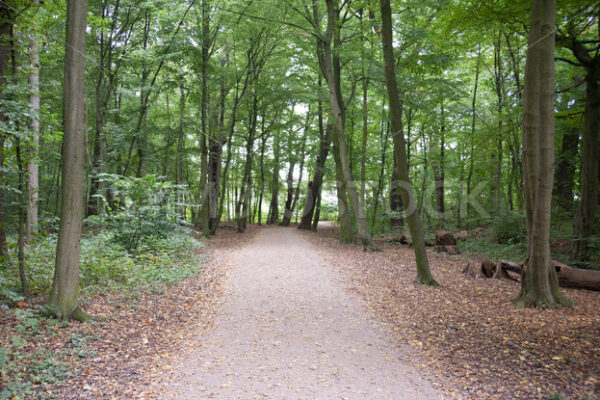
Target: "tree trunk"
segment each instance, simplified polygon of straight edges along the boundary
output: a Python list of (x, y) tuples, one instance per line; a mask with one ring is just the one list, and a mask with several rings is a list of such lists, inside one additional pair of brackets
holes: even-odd
[(580, 202), (574, 225), (576, 238), (576, 257), (578, 261), (589, 261), (591, 245), (590, 240), (598, 231), (598, 222), (597, 222), (599, 170), (598, 156), (600, 150), (600, 56), (597, 55), (594, 61), (587, 69), (586, 84), (587, 84), (584, 117), (581, 176)]
[[(315, 216), (315, 210), (321, 191), (325, 170), (326, 162), (330, 149), (331, 134), (333, 127), (330, 123), (324, 130), (323, 117), (323, 111), (322, 102), (319, 101), (318, 119), (320, 140), (319, 149), (319, 153), (316, 160), (313, 178), (308, 184), (306, 199), (304, 209), (298, 229), (310, 230), (312, 227), (313, 216)], [(319, 88), (322, 84), (321, 78), (319, 78)]]
[[(0, 2), (0, 88), (2, 91), (7, 83), (10, 56), (12, 24), (12, 17), (13, 11), (12, 7), (4, 2)], [(9, 254), (7, 246), (6, 233), (6, 200), (4, 187), (3, 183), (0, 187), (0, 266), (4, 266), (8, 264), (9, 260)], [(5, 182), (5, 145), (7, 134), (2, 130), (0, 130), (0, 182)], [(9, 118), (0, 112), (0, 121), (4, 122)]]
[[(378, 250), (374, 244), (368, 231), (364, 209), (361, 204), (352, 176), (349, 164), (347, 144), (345, 134), (345, 120), (340, 78), (341, 68), (339, 57), (341, 43), (340, 34), (338, 0), (327, 0), (328, 18), (328, 24), (326, 36), (321, 42), (322, 48), (322, 55), (320, 65), (329, 89), (329, 94), (334, 124), (334, 133), (336, 144), (335, 149), (339, 156), (340, 168), (350, 203), (354, 212), (357, 225), (357, 238), (366, 249), (373, 250)], [(335, 46), (332, 51), (332, 38), (335, 38)]]
[(393, 49), (393, 42), (390, 0), (380, 0), (380, 4), (382, 19), (382, 40), (386, 83), (390, 107), (390, 114), (395, 157), (398, 161), (397, 166), (397, 174), (402, 183), (402, 196), (406, 211), (406, 216), (412, 238), (417, 267), (417, 282), (430, 286), (438, 285), (431, 274), (425, 247), (425, 242), (419, 214), (415, 206), (415, 199), (409, 176), (406, 153), (406, 146), (402, 126), (402, 108), (397, 87)]
[[(31, 133), (31, 144), (28, 149), (27, 178), (27, 196), (28, 200), (27, 207), (27, 219), (26, 228), (28, 241), (32, 241), (34, 236), (38, 233), (38, 223), (39, 183), (39, 146), (40, 124), (39, 116), (40, 108), (39, 74), (40, 70), (38, 39), (35, 35), (32, 35), (29, 51), (29, 62), (31, 70), (29, 77), (29, 82), (31, 86), (31, 91), (29, 101), (32, 109), (36, 115), (31, 121), (30, 125)], [(35, 6), (39, 6), (39, 0), (32, 0)]]
[(476, 117), (477, 119), (476, 108), (480, 72), (481, 52), (479, 52), (477, 60), (475, 81), (473, 93), (471, 113), (472, 113), (469, 150), (469, 165), (467, 179), (467, 190), (466, 209), (465, 226), (468, 231), (469, 227), (469, 224), (471, 216), (471, 203), (472, 181), (475, 160), (474, 159), (474, 148), (476, 129)]
[(18, 179), (19, 199), (18, 236), (18, 257), (19, 273), (22, 289), (24, 296), (28, 296), (29, 289), (28, 286), (28, 282), (25, 269), (25, 252), (24, 246), (27, 239), (25, 230), (26, 226), (26, 207), (27, 197), (25, 196), (27, 193), (25, 187), (25, 169), (21, 154), (21, 146), (20, 139), (16, 138), (16, 154), (18, 169)]
[[(286, 203), (285, 213), (281, 225), (284, 226), (289, 226), (297, 202), (299, 197), (300, 186), (302, 183), (303, 172), (305, 160), (305, 156), (306, 144), (310, 127), (309, 125), (311, 114), (309, 106), (306, 117), (303, 139), (300, 155), (300, 171), (298, 184), (294, 190), (292, 185), (291, 187), (293, 175), (288, 177), (288, 200)], [(293, 171), (292, 162), (290, 162), (290, 171)]]
[(208, 127), (207, 118), (208, 120), (207, 110), (209, 101), (208, 86), (208, 65), (210, 58), (211, 37), (210, 36), (210, 0), (202, 0), (202, 73), (201, 82), (202, 88), (201, 111), (201, 135), (200, 140), (201, 154), (200, 177), (201, 199), (201, 213), (200, 217), (202, 234), (207, 239), (210, 235), (210, 200), (208, 184)]
[(184, 183), (184, 147), (185, 143), (184, 124), (184, 117), (186, 98), (184, 83), (186, 78), (182, 77), (180, 79), (180, 93), (179, 116), (179, 123), (178, 142), (176, 162), (177, 166), (176, 170), (178, 190), (178, 207), (180, 218), (184, 221), (186, 216), (185, 200), (185, 196), (183, 187)]
[(274, 166), (273, 170), (271, 200), (269, 213), (267, 221), (268, 224), (276, 224), (279, 219), (278, 207), (279, 187), (279, 175), (280, 143), (279, 132), (276, 132), (274, 138)]
[(555, 13), (556, 1), (532, 0), (531, 21), (528, 40), (529, 44), (526, 63), (523, 126), (523, 143), (525, 174), (524, 181), (528, 238), (528, 259), (523, 274), (520, 294), (514, 301), (518, 307), (554, 307), (571, 303), (560, 293), (555, 270), (551, 268), (550, 249), (550, 218), (553, 177), (554, 147), (554, 75)]
[(561, 142), (561, 149), (559, 154), (555, 171), (555, 184), (554, 193), (558, 199), (558, 204), (564, 212), (571, 214), (573, 212), (574, 184), (576, 161), (578, 153), (579, 139), (579, 128), (569, 128), (564, 133)]
[[(353, 243), (355, 239), (354, 227), (353, 229), (351, 218), (349, 206), (348, 206), (346, 181), (343, 176), (341, 156), (339, 150), (339, 134), (333, 132), (332, 136), (333, 144), (333, 152), (336, 170), (336, 182), (338, 206), (338, 218), (340, 226), (341, 243)], [(334, 125), (333, 130), (338, 129)]]
[(87, 10), (87, 0), (67, 0), (67, 27), (65, 53), (64, 106), (64, 127), (62, 197), (60, 225), (56, 257), (56, 264), (52, 288), (48, 301), (48, 309), (56, 317), (63, 320), (71, 318), (83, 321), (88, 316), (78, 307), (77, 296), (79, 281), (79, 262), (81, 229), (83, 213), (83, 180), (84, 134), (86, 125), (85, 114), (85, 45)]

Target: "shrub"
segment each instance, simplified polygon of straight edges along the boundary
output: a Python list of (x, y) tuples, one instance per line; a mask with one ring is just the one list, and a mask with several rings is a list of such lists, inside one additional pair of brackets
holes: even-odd
[(111, 202), (104, 200), (108, 210), (107, 214), (90, 218), (86, 221), (91, 224), (98, 224), (109, 227), (113, 233), (113, 240), (135, 257), (137, 256), (141, 245), (151, 245), (156, 240), (165, 238), (184, 224), (176, 210), (176, 195), (181, 188), (153, 175), (148, 175), (141, 178), (127, 177), (111, 174), (103, 174), (101, 178), (111, 192), (119, 200)]
[(527, 236), (526, 227), (526, 221), (525, 216), (515, 212), (507, 212), (494, 218), (492, 225), (492, 230), (495, 242), (503, 244), (512, 244), (519, 243), (525, 240)]

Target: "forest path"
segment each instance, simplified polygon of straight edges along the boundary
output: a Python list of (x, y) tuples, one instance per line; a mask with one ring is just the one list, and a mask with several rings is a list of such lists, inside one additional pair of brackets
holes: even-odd
[(403, 352), (388, 336), (386, 328), (375, 321), (359, 298), (348, 292), (341, 277), (324, 263), (315, 247), (294, 228), (265, 227), (251, 244), (237, 251), (227, 285), (210, 329), (200, 334), (190, 350), (177, 365), (161, 399), (391, 399), (414, 399), (431, 400), (443, 398), (428, 382), (420, 378), (414, 368), (402, 362)]

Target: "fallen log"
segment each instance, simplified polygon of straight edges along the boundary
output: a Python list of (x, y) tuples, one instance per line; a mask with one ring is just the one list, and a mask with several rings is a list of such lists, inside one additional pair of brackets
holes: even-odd
[[(600, 291), (600, 270), (591, 270), (576, 268), (566, 265), (552, 259), (552, 265), (555, 269), (559, 282), (559, 286), (564, 287)], [(523, 271), (523, 264), (518, 264), (508, 261), (503, 260), (497, 263), (489, 260), (479, 261), (471, 260), (463, 270), (463, 273), (472, 278), (483, 277), (489, 278), (518, 280), (508, 273), (514, 273), (521, 275)]]

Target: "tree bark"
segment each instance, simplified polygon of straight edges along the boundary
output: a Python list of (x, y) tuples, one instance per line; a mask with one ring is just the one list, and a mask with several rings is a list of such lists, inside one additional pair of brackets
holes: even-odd
[[(357, 224), (357, 239), (368, 250), (378, 250), (374, 244), (368, 231), (364, 209), (361, 204), (352, 176), (349, 164), (347, 144), (345, 134), (345, 115), (341, 91), (340, 72), (341, 66), (339, 56), (341, 42), (340, 38), (339, 12), (337, 0), (326, 0), (328, 20), (327, 32), (320, 42), (322, 51), (320, 66), (328, 86), (334, 125), (335, 149), (339, 156), (338, 160), (340, 164), (341, 173)], [(335, 37), (335, 48), (332, 49), (332, 41)]]
[(178, 141), (176, 162), (177, 166), (176, 170), (178, 190), (178, 207), (181, 220), (185, 220), (186, 214), (186, 209), (184, 205), (185, 201), (185, 196), (183, 187), (184, 183), (184, 147), (185, 143), (184, 124), (184, 116), (186, 99), (185, 88), (185, 77), (180, 77), (180, 92), (179, 115), (179, 124)]
[(579, 128), (569, 128), (564, 133), (561, 142), (561, 149), (558, 158), (555, 171), (555, 184), (554, 193), (558, 199), (558, 204), (564, 212), (572, 215), (573, 210), (574, 184), (576, 161), (578, 153), (579, 139)]
[(55, 272), (51, 291), (48, 301), (48, 310), (59, 319), (72, 319), (83, 320), (88, 317), (78, 306), (77, 295), (79, 283), (79, 262), (81, 229), (83, 213), (83, 185), (84, 171), (83, 167), (85, 119), (85, 46), (87, 11), (87, 0), (67, 0), (67, 27), (65, 53), (64, 108), (64, 127), (62, 197), (60, 227), (57, 247)]
[[(11, 5), (1, 1), (0, 6), (0, 88), (2, 91), (7, 83), (10, 57), (12, 24), (12, 17), (13, 11)], [(0, 266), (8, 265), (10, 256), (7, 248), (6, 231), (6, 200), (5, 191), (2, 184), (0, 187)], [(5, 146), (7, 135), (4, 131), (0, 131), (0, 182), (5, 182)], [(9, 118), (0, 112), (0, 120), (4, 122)]]
[(531, 21), (529, 32), (525, 79), (523, 127), (523, 143), (525, 172), (524, 183), (528, 238), (528, 256), (521, 283), (521, 293), (514, 301), (517, 307), (553, 307), (570, 304), (569, 300), (560, 293), (555, 270), (551, 267), (550, 250), (550, 217), (553, 180), (554, 146), (554, 80), (555, 14), (556, 0), (532, 0)]
[(211, 45), (210, 30), (210, 0), (202, 0), (202, 73), (201, 82), (202, 88), (201, 111), (201, 135), (200, 140), (201, 154), (200, 177), (201, 199), (201, 213), (200, 217), (202, 234), (207, 239), (210, 235), (210, 200), (208, 184), (208, 176), (209, 172), (208, 163), (208, 120), (207, 110), (209, 101), (208, 86), (208, 65), (210, 58), (210, 49)]
[(272, 180), (271, 189), (271, 199), (268, 218), (267, 219), (267, 224), (276, 224), (279, 219), (278, 201), (279, 193), (279, 175), (280, 143), (279, 132), (276, 132), (274, 138), (274, 164)]
[[(316, 160), (313, 178), (308, 184), (306, 199), (302, 216), (298, 229), (311, 230), (313, 218), (315, 215), (315, 211), (321, 192), (322, 185), (325, 172), (326, 161), (330, 150), (332, 126), (330, 123), (324, 130), (323, 106), (321, 101), (319, 101), (318, 118), (320, 140), (319, 149), (319, 153)], [(322, 80), (319, 77), (319, 88), (322, 84)]]
[(417, 267), (417, 282), (429, 286), (439, 285), (431, 274), (425, 247), (425, 242), (418, 210), (416, 210), (414, 193), (410, 183), (406, 152), (406, 146), (402, 126), (402, 108), (397, 87), (393, 49), (393, 42), (390, 0), (380, 0), (380, 6), (382, 18), (382, 33), (381, 37), (383, 48), (385, 74), (387, 90), (390, 106), (390, 114), (395, 157), (398, 161), (397, 166), (397, 174), (402, 183), (402, 196), (407, 212), (406, 216), (412, 238)]
[[(39, 118), (40, 106), (39, 74), (40, 70), (39, 49), (37, 36), (32, 35), (29, 50), (29, 62), (31, 71), (29, 77), (29, 81), (31, 88), (29, 100), (32, 109), (36, 115), (31, 121), (30, 125), (31, 133), (31, 143), (28, 149), (27, 176), (27, 220), (26, 225), (27, 237), (27, 241), (32, 241), (34, 236), (38, 233), (38, 223), (39, 183), (39, 146), (40, 122)], [(39, 0), (33, 0), (34, 6), (39, 6)]]
[[(299, 197), (300, 186), (302, 182), (303, 173), (305, 158), (305, 154), (306, 144), (310, 127), (309, 123), (311, 115), (311, 111), (309, 107), (306, 117), (302, 144), (300, 154), (300, 169), (299, 180), (294, 190), (293, 184), (293, 177), (292, 173), (295, 165), (295, 161), (290, 161), (290, 175), (288, 175), (288, 197), (286, 203), (285, 212), (281, 224), (283, 226), (289, 226)], [(290, 154), (294, 152), (290, 149)]]

